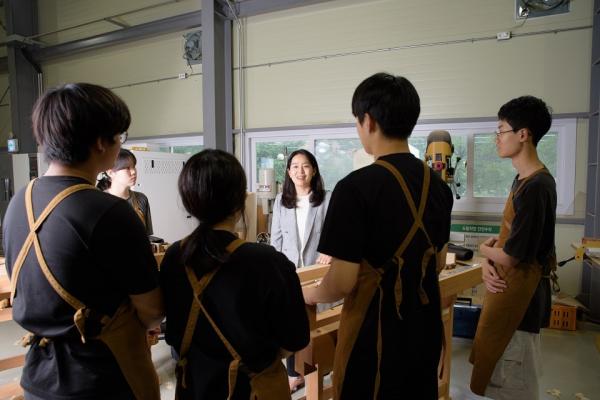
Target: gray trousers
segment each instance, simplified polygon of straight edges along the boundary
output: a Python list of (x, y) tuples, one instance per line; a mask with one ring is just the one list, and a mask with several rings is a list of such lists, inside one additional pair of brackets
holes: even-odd
[(496, 400), (539, 400), (539, 379), (542, 374), (540, 334), (536, 334), (522, 331), (516, 331), (510, 341), (501, 358), (496, 365), (489, 384), (485, 393), (486, 397)]

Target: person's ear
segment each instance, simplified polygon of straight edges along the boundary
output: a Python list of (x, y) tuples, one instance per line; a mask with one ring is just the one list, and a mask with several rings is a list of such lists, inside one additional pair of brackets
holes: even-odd
[(364, 115), (363, 124), (366, 129), (366, 131), (370, 133), (374, 131), (375, 129), (375, 122), (372, 118), (369, 113), (365, 113)]
[(107, 145), (106, 141), (103, 138), (99, 137), (98, 137), (94, 143), (93, 148), (96, 150), (100, 153), (104, 153), (107, 149)]
[(518, 131), (520, 142), (525, 142), (532, 138), (531, 132), (527, 128), (523, 128)]

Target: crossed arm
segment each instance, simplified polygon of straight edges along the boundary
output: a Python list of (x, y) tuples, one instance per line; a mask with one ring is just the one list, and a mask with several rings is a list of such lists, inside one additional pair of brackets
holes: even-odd
[(482, 264), (482, 278), (488, 291), (495, 293), (503, 292), (507, 286), (505, 281), (499, 276), (495, 267), (493, 266), (496, 264), (500, 264), (508, 268), (514, 268), (520, 261), (516, 258), (511, 256), (504, 252), (503, 248), (499, 247), (493, 247), (499, 238), (495, 237), (491, 237), (480, 245), (479, 249), (480, 255), (486, 259)]

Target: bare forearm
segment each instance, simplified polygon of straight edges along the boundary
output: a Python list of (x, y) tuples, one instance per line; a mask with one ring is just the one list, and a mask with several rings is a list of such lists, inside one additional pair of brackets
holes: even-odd
[(157, 327), (163, 319), (165, 314), (164, 311), (164, 307), (162, 293), (158, 287), (150, 292), (138, 295), (130, 295), (133, 305), (136, 310), (137, 315), (142, 324), (149, 329)]
[(500, 264), (507, 267), (512, 267), (516, 266), (519, 262), (519, 260), (505, 253), (503, 249), (498, 247), (483, 246), (479, 249), (483, 256), (491, 261), (495, 264)]
[(343, 298), (350, 293), (356, 284), (359, 268), (359, 264), (345, 261), (333, 258), (331, 262), (331, 267), (319, 285), (314, 287), (305, 287), (303, 290), (306, 303), (310, 304), (334, 302)]
[(303, 288), (303, 292), (306, 304), (331, 303), (344, 298), (346, 294), (334, 290), (330, 287), (322, 283), (317, 286), (311, 286)]

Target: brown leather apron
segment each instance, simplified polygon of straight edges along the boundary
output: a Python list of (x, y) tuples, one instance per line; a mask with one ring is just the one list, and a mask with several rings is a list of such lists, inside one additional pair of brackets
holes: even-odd
[[(30, 231), (18, 255), (13, 267), (11, 300), (14, 297), (20, 270), (27, 255), (33, 243), (38, 263), (49, 283), (59, 296), (76, 310), (74, 317), (74, 323), (80, 334), (83, 344), (88, 340), (99, 340), (105, 343), (115, 358), (129, 386), (137, 399), (150, 400), (160, 400), (160, 394), (158, 380), (152, 361), (150, 351), (146, 342), (146, 335), (147, 329), (142, 325), (129, 298), (118, 308), (112, 317), (101, 316), (100, 320), (102, 327), (99, 336), (88, 336), (85, 331), (86, 319), (97, 314), (68, 292), (56, 279), (50, 270), (45, 260), (37, 234), (42, 224), (58, 204), (65, 198), (78, 191), (85, 190), (97, 190), (94, 186), (87, 184), (80, 184), (72, 186), (64, 190), (54, 197), (36, 220), (33, 213), (32, 192), (35, 179), (27, 186), (25, 197), (27, 215)], [(47, 342), (49, 338), (41, 338)]]
[[(502, 293), (494, 293), (486, 292), (470, 358), (473, 367), (470, 387), (474, 393), (483, 396), (488, 385), (495, 367), (524, 316), (542, 276), (542, 267), (537, 261), (533, 263), (521, 262), (511, 269), (496, 263), (495, 268), (499, 276), (506, 282), (507, 286)], [(540, 173), (550, 173), (543, 167), (522, 180), (516, 190), (511, 192), (505, 205), (499, 238), (493, 247), (502, 248), (510, 235), (512, 222), (515, 216), (513, 205), (513, 199), (524, 186), (527, 180)]]
[[(374, 387), (373, 399), (377, 399), (380, 385), (380, 374), (381, 358), (383, 349), (381, 316), (383, 297), (383, 290), (381, 286), (381, 279), (386, 271), (380, 267), (373, 267), (365, 260), (361, 260), (356, 285), (352, 291), (344, 300), (344, 304), (341, 315), (334, 360), (333, 375), (333, 383), (334, 399), (340, 399), (344, 383), (346, 368), (369, 306), (375, 294), (379, 289), (377, 340), (376, 348), (378, 357), (376, 377)], [(393, 257), (394, 263), (398, 270), (394, 290), (397, 315), (401, 320), (400, 307), (402, 300), (402, 282), (400, 273), (404, 263), (403, 254), (419, 229), (424, 233), (428, 241), (429, 246), (423, 254), (421, 262), (421, 284), (431, 257), (438, 257), (425, 229), (422, 219), (427, 201), (430, 181), (430, 169), (424, 162), (424, 181), (418, 210), (404, 179), (397, 169), (391, 164), (383, 160), (377, 160), (375, 164), (382, 166), (394, 175), (402, 189), (414, 220), (409, 232), (395, 252)], [(430, 300), (421, 285), (419, 292), (422, 304), (427, 304)]]
[[(239, 354), (227, 339), (211, 317), (201, 302), (202, 294), (212, 279), (219, 270), (220, 266), (204, 275), (199, 281), (191, 267), (185, 266), (186, 273), (194, 294), (189, 315), (180, 350), (180, 359), (177, 364), (176, 372), (177, 378), (176, 399), (183, 398), (182, 392), (187, 386), (186, 382), (187, 356), (200, 311), (201, 310), (233, 358), (229, 366), (229, 390), (228, 399), (234, 394), (238, 372), (243, 363)], [(283, 400), (291, 398), (286, 371), (279, 357), (276, 357), (272, 364), (259, 373), (249, 373), (251, 391), (250, 400)], [(231, 254), (245, 242), (240, 239), (235, 239), (226, 247), (226, 251)]]

